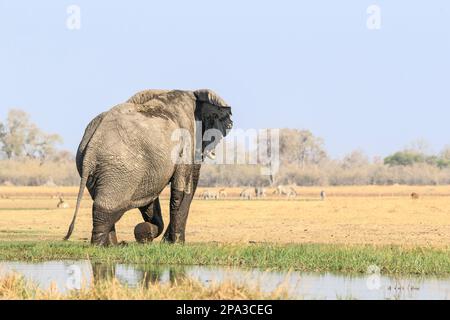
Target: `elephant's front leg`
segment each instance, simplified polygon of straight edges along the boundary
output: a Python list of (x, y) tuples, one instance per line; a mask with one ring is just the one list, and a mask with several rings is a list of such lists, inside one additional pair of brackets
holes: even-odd
[(198, 181), (200, 169), (200, 165), (195, 165), (191, 168), (188, 178), (189, 180), (187, 184), (190, 185), (189, 192), (179, 190), (179, 185), (172, 183), (171, 186), (170, 213), (170, 223), (164, 235), (164, 241), (172, 243), (185, 243), (185, 232), (187, 220), (191, 203), (195, 193)]
[(188, 212), (189, 206), (192, 199), (189, 194), (187, 194), (183, 191), (176, 190), (172, 188), (171, 192), (170, 207), (170, 222), (168, 227), (164, 235), (164, 241), (172, 243), (184, 243), (185, 239), (185, 228)]

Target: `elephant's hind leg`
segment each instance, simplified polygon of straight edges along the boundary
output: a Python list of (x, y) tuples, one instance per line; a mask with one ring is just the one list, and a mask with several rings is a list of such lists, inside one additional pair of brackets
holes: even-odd
[(109, 244), (114, 245), (118, 245), (118, 242), (116, 233), (115, 224), (114, 224), (111, 229), (109, 233), (108, 234), (108, 240)]
[(148, 222), (157, 227), (157, 231), (158, 232), (153, 235), (152, 234), (153, 239), (158, 237), (163, 232), (164, 226), (159, 198), (158, 198), (153, 201), (153, 202), (146, 206), (139, 208), (140, 211), (145, 222)]
[(93, 228), (92, 232), (91, 243), (95, 245), (105, 246), (117, 244), (117, 239), (115, 227), (115, 223), (119, 220), (124, 213), (124, 211), (112, 212), (100, 209), (95, 207), (95, 204), (93, 207)]

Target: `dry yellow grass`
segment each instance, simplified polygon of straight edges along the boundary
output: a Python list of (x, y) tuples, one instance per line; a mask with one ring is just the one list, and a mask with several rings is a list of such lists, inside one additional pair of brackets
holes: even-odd
[(248, 287), (228, 281), (221, 283), (214, 283), (209, 286), (206, 286), (189, 278), (171, 283), (153, 283), (150, 285), (141, 284), (136, 287), (129, 287), (119, 283), (118, 279), (103, 280), (84, 287), (80, 290), (74, 290), (63, 294), (58, 291), (56, 286), (52, 286), (46, 290), (38, 288), (35, 284), (24, 280), (20, 275), (14, 274), (0, 279), (0, 300), (102, 300), (216, 300), (245, 300), (278, 299), (287, 299), (287, 291), (281, 286), (270, 293), (263, 293), (258, 286)]
[[(411, 246), (420, 245), (439, 247), (450, 245), (450, 186), (393, 186), (388, 187), (368, 186), (358, 187), (297, 188), (300, 196), (294, 201), (272, 195), (268, 189), (269, 199), (248, 201), (235, 199), (217, 200), (194, 200), (189, 218), (186, 237), (188, 242), (207, 242), (244, 243), (253, 242), (368, 244), (394, 244)], [(60, 192), (64, 194), (67, 202), (74, 208), (77, 188), (20, 187), (0, 187), (0, 231), (0, 241), (31, 240), (59, 240), (64, 236), (73, 214), (73, 209), (56, 209), (57, 199), (50, 198)], [(82, 202), (82, 207), (73, 237), (74, 240), (90, 240), (91, 222), (91, 202), (87, 194)], [(137, 209), (126, 213), (117, 225), (119, 240), (134, 241), (133, 232), (134, 226), (143, 220)], [(167, 192), (165, 192), (162, 203), (164, 219), (167, 226), (168, 220), (168, 209)], [(241, 188), (226, 189), (230, 197), (237, 196)], [(320, 201), (319, 193), (323, 188), (329, 197), (324, 201)], [(420, 199), (412, 200), (409, 195), (412, 191), (420, 194)]]
[[(432, 186), (416, 186), (395, 185), (391, 186), (346, 186), (314, 187), (294, 187), (298, 193), (300, 198), (319, 198), (319, 195), (322, 190), (326, 191), (327, 197), (343, 197), (347, 196), (354, 197), (375, 197), (379, 196), (386, 197), (405, 196), (410, 195), (413, 191), (423, 196), (450, 196), (450, 185)], [(0, 186), (0, 197), (21, 198), (38, 197), (49, 198), (56, 197), (60, 194), (67, 197), (76, 197), (78, 193), (78, 187), (49, 187), (45, 186), (35, 187)], [(241, 187), (225, 188), (221, 187), (209, 188), (204, 188), (200, 187), (197, 191), (196, 195), (198, 199), (204, 190), (211, 190), (217, 192), (222, 189), (225, 189), (229, 198), (238, 198), (241, 191), (248, 187)], [(283, 199), (273, 194), (276, 188), (266, 188), (267, 197), (271, 199)], [(160, 196), (166, 199), (169, 195), (169, 191), (167, 187)], [(86, 190), (84, 196), (89, 197)]]

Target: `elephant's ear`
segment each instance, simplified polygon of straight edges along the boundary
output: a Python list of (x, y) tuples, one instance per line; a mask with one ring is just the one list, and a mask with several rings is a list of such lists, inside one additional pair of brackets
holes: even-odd
[(202, 89), (194, 91), (194, 95), (195, 95), (198, 101), (211, 104), (220, 107), (230, 107), (225, 101), (214, 92), (212, 90), (206, 89)]
[(233, 123), (231, 119), (232, 112), (231, 111), (231, 107), (220, 97), (216, 93), (211, 90), (207, 89), (200, 89), (200, 90), (193, 91), (198, 103), (202, 106), (195, 111), (201, 113), (201, 118), (205, 125), (204, 129), (215, 128), (220, 130), (226, 136), (226, 130), (231, 129)]
[[(201, 120), (202, 126), (202, 133), (201, 137), (210, 129), (217, 129), (216, 131), (209, 131), (215, 133), (207, 139), (202, 141), (201, 145), (202, 159), (204, 155), (212, 159), (215, 157), (214, 149), (221, 139), (228, 134), (228, 131), (232, 129), (233, 123), (231, 119), (231, 108), (224, 100), (211, 90), (206, 89), (198, 90), (193, 92), (197, 100), (196, 115), (196, 119)], [(215, 135), (218, 129), (221, 135), (219, 136)]]

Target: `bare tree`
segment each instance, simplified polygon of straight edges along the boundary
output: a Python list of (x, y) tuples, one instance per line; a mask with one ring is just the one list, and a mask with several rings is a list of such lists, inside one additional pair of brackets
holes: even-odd
[(342, 167), (345, 169), (352, 169), (369, 165), (369, 160), (366, 154), (361, 150), (355, 150), (344, 157), (342, 161)]
[(447, 146), (441, 151), (440, 156), (443, 160), (449, 160), (450, 162), (450, 145)]
[(294, 163), (298, 164), (303, 168), (308, 164), (316, 164), (328, 157), (323, 146), (323, 139), (316, 137), (308, 130), (286, 129), (282, 129), (280, 132), (280, 156), (282, 163)]
[(27, 114), (23, 111), (17, 109), (13, 109), (9, 111), (6, 121), (6, 124), (2, 124), (2, 136), (1, 134), (2, 150), (8, 159), (12, 159), (14, 157), (22, 157), (24, 153), (24, 150), (26, 135), (27, 128), (29, 124), (29, 118)]
[(44, 132), (31, 122), (28, 114), (22, 110), (16, 109), (11, 109), (8, 114), (5, 124), (1, 123), (0, 126), (0, 137), (1, 149), (8, 159), (16, 158), (17, 159), (26, 158), (39, 159), (43, 161), (53, 156), (56, 152), (55, 145), (62, 142), (62, 138), (56, 134), (48, 134)]

